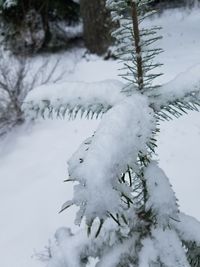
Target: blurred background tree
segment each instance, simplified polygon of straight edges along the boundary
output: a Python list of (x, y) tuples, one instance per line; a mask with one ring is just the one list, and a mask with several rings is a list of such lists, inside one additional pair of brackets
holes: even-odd
[(80, 16), (79, 11), (79, 4), (72, 0), (4, 0), (0, 3), (2, 22), (1, 33), (6, 44), (14, 53), (28, 52), (32, 53), (37, 52), (50, 46), (53, 47), (62, 47), (67, 39), (67, 31), (69, 26), (77, 24), (79, 21)]
[(93, 53), (102, 54), (106, 53), (108, 49), (112, 42), (111, 34), (110, 34), (112, 26), (112, 24), (110, 14), (105, 5), (106, 0), (82, 0), (80, 1), (80, 5), (81, 15), (83, 20), (84, 38), (85, 44), (88, 49)]
[[(95, 53), (101, 55), (106, 54), (113, 41), (110, 34), (113, 25), (110, 18), (110, 14), (105, 5), (105, 0), (32, 0), (0, 0), (1, 24), (0, 28), (1, 38), (7, 48), (16, 54), (33, 53), (47, 50), (48, 49), (59, 49), (68, 47), (69, 40), (79, 40), (83, 37), (86, 47), (91, 53)], [(151, 4), (153, 8), (155, 8), (161, 12), (167, 8), (172, 8), (185, 6), (189, 8), (200, 2), (200, 0), (154, 0)], [(81, 26), (81, 20), (83, 23), (83, 32)]]

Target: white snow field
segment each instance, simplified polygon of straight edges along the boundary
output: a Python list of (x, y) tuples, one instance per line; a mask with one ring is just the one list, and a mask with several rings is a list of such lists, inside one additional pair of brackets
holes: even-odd
[[(67, 161), (83, 140), (92, 135), (99, 122), (78, 119), (74, 121), (51, 119), (38, 119), (34, 125), (26, 125), (15, 130), (0, 141), (0, 263), (0, 267), (38, 267), (45, 266), (45, 262), (38, 261), (34, 255), (44, 250), (57, 228), (64, 226), (73, 227), (74, 209), (70, 209), (63, 213), (58, 213), (62, 205), (66, 200), (71, 198), (73, 186), (62, 181), (67, 178)], [(181, 210), (200, 219), (199, 199), (200, 177), (199, 171), (200, 153), (200, 113), (192, 112), (187, 116), (168, 122), (161, 123), (161, 132), (158, 138), (158, 147), (157, 156), (160, 160), (160, 165), (165, 171), (171, 182), (179, 200)], [(192, 67), (200, 62), (200, 10), (193, 9), (192, 11), (175, 10), (166, 12), (161, 16), (149, 22), (163, 26), (162, 34), (164, 38), (159, 45), (166, 51), (159, 56), (159, 60), (166, 65), (161, 68), (165, 75), (160, 78), (160, 83), (165, 83), (180, 73)], [(85, 49), (74, 49), (62, 54), (51, 56), (53, 62), (57, 56), (61, 58), (59, 69), (66, 72), (63, 78), (66, 81), (81, 81), (90, 82), (117, 78), (119, 65), (114, 60), (106, 61), (96, 56), (88, 56), (82, 57), (85, 53)]]

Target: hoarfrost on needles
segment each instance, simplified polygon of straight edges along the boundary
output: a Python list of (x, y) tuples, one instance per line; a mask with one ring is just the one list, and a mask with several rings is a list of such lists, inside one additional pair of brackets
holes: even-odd
[(154, 101), (154, 106), (160, 108), (168, 104), (173, 103), (177, 101), (192, 102), (198, 102), (200, 98), (200, 64), (194, 66), (188, 70), (179, 74), (178, 76), (169, 82), (163, 85), (156, 90), (151, 93), (154, 93), (152, 94), (157, 96), (155, 100)]
[[(125, 195), (131, 198), (131, 187), (121, 184), (118, 181), (122, 174), (127, 171), (128, 166), (137, 169), (137, 158), (139, 152), (147, 153), (147, 144), (156, 126), (155, 120), (153, 117), (153, 112), (149, 105), (147, 98), (138, 94), (135, 94), (114, 107), (105, 114), (102, 121), (92, 139), (86, 141), (74, 155), (69, 162), (69, 176), (79, 181), (79, 185), (75, 185), (74, 202), (75, 204), (82, 207), (88, 220), (96, 217), (105, 218), (108, 212), (118, 212), (121, 206), (121, 195)], [(85, 144), (85, 152), (83, 148)]]
[(132, 240), (127, 240), (126, 242), (119, 244), (116, 245), (109, 249), (102, 258), (97, 264), (96, 267), (116, 267), (117, 265), (120, 261), (121, 257), (129, 254), (132, 246), (134, 245), (134, 239), (130, 239)]
[(178, 209), (174, 192), (169, 182), (169, 180), (163, 171), (163, 170), (158, 167), (157, 162), (153, 161), (152, 161), (146, 169), (144, 175), (146, 180), (146, 184), (148, 192), (148, 199), (146, 203), (146, 209), (147, 211), (151, 209), (156, 215), (157, 222), (161, 225), (168, 225), (170, 219), (174, 219), (178, 220), (177, 213), (178, 215)]
[(150, 263), (155, 262), (156, 262), (158, 257), (158, 253), (154, 246), (154, 243), (152, 239), (148, 237), (143, 240), (142, 241), (142, 248), (139, 254), (139, 267), (147, 267), (151, 266)]
[(175, 267), (173, 266), (180, 267), (190, 267), (190, 266), (187, 260), (184, 249), (183, 250), (182, 244), (175, 231), (169, 229), (165, 229), (165, 230), (157, 228), (157, 229), (152, 230), (152, 236), (154, 241), (154, 245), (157, 251), (159, 260), (164, 266), (169, 267)]
[(72, 110), (76, 108), (79, 108), (83, 110), (89, 110), (98, 112), (98, 110), (102, 111), (102, 110), (106, 111), (114, 105), (120, 101), (125, 98), (125, 94), (122, 94), (121, 91), (124, 86), (124, 84), (116, 80), (105, 80), (105, 81), (89, 83), (81, 82), (66, 82), (48, 85), (44, 85), (36, 88), (28, 94), (28, 95), (22, 108), (29, 114), (39, 109), (43, 110), (47, 108), (52, 108), (55, 110), (63, 108), (63, 109), (67, 108)]
[(69, 229), (64, 227), (59, 229), (58, 229), (55, 234), (55, 241), (51, 247), (50, 246), (51, 257), (49, 261), (47, 266), (50, 267), (77, 267), (81, 266), (81, 254), (82, 254), (85, 247), (88, 243), (88, 241), (87, 236), (85, 232), (81, 231), (81, 233), (77, 233), (76, 235), (73, 235)]
[(200, 222), (196, 219), (191, 216), (187, 215), (183, 213), (180, 213), (179, 216), (179, 220), (178, 222), (174, 221), (173, 224), (177, 232), (181, 239), (187, 242), (194, 242), (198, 245), (196, 246), (200, 246)]

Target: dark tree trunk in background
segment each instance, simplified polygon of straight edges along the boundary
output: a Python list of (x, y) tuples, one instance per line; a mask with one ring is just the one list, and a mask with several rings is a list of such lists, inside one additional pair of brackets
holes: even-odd
[(45, 0), (43, 4), (43, 8), (41, 8), (41, 12), (40, 10), (43, 26), (43, 27), (45, 34), (44, 41), (42, 46), (43, 48), (47, 47), (49, 43), (51, 40), (51, 33), (49, 25), (49, 0)]
[(86, 47), (88, 48), (90, 52), (95, 53), (100, 55), (105, 53), (112, 42), (111, 33), (110, 35), (112, 23), (111, 22), (110, 12), (106, 9), (105, 4), (106, 0), (81, 0), (80, 3), (81, 15), (83, 20), (84, 30), (84, 38)]

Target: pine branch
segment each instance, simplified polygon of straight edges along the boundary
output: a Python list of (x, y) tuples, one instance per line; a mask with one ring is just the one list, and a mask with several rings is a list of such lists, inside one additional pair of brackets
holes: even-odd
[(191, 216), (187, 215), (183, 213), (180, 213), (179, 216), (179, 221), (172, 221), (172, 225), (173, 225), (176, 231), (183, 243), (194, 243), (197, 245), (195, 246), (200, 246), (200, 223), (198, 220)]
[(159, 116), (163, 117), (165, 119), (171, 119), (170, 114), (176, 117), (180, 117), (182, 114), (187, 113), (187, 110), (194, 110), (198, 111), (200, 104), (200, 65), (198, 65), (178, 75), (176, 78), (160, 87), (159, 87), (153, 91), (149, 92), (149, 96), (153, 109), (157, 112)]
[(45, 117), (63, 117), (67, 116), (72, 119), (76, 118), (78, 114), (87, 118), (92, 118), (95, 116), (97, 117), (106, 112), (111, 108), (117, 103), (126, 98), (125, 94), (120, 92), (124, 88), (124, 84), (116, 80), (106, 80), (106, 81), (90, 83), (76, 82), (68, 82), (48, 85), (44, 85), (36, 88), (30, 92), (24, 102), (23, 106), (23, 110), (25, 114), (33, 118), (39, 115)]
[[(157, 68), (162, 64), (154, 62), (155, 57), (162, 52), (162, 49), (154, 48), (152, 45), (156, 42), (162, 38), (156, 34), (160, 28), (160, 27), (155, 26), (149, 29), (144, 29), (141, 24), (143, 20), (147, 17), (152, 16), (155, 12), (148, 9), (149, 1), (134, 1), (108, 1), (108, 6), (112, 11), (112, 15), (114, 23), (118, 22), (119, 26), (112, 34), (116, 40), (116, 54), (119, 59), (125, 65), (124, 72), (121, 72), (120, 76), (130, 83), (128, 84), (133, 84), (143, 93), (150, 90), (153, 90), (160, 85), (155, 85), (153, 81), (159, 76), (163, 73), (154, 74), (152, 75), (151, 71)], [(130, 94), (133, 88), (129, 87), (129, 92), (128, 89), (124, 90)]]
[[(151, 136), (156, 127), (155, 122), (152, 116), (152, 111), (148, 106), (148, 102), (145, 96), (135, 95), (121, 102), (117, 105), (107, 112), (99, 126), (93, 137), (83, 143), (69, 162), (69, 168), (70, 180), (78, 181), (79, 185), (75, 189), (73, 202), (82, 209), (82, 203), (84, 203), (84, 209), (81, 213), (81, 218), (84, 215), (88, 221), (97, 217), (101, 219), (105, 219), (108, 213), (113, 215), (117, 213), (119, 214), (123, 213), (123, 209), (134, 204), (131, 193), (135, 190), (131, 175), (129, 168), (135, 171), (141, 169), (141, 164), (138, 163), (138, 153), (144, 154), (148, 153), (149, 147), (148, 143), (152, 141)], [(121, 179), (122, 173), (127, 172), (127, 165), (128, 167), (129, 185)], [(127, 203), (123, 205), (122, 199)], [(107, 197), (104, 199), (104, 193)], [(139, 109), (142, 105), (143, 109)]]
[(143, 63), (142, 56), (141, 51), (142, 53), (140, 42), (141, 44), (140, 37), (139, 27), (138, 18), (137, 7), (135, 1), (132, 1), (132, 12), (133, 30), (134, 34), (135, 48), (136, 53), (137, 69), (137, 77), (139, 91), (143, 89)]

